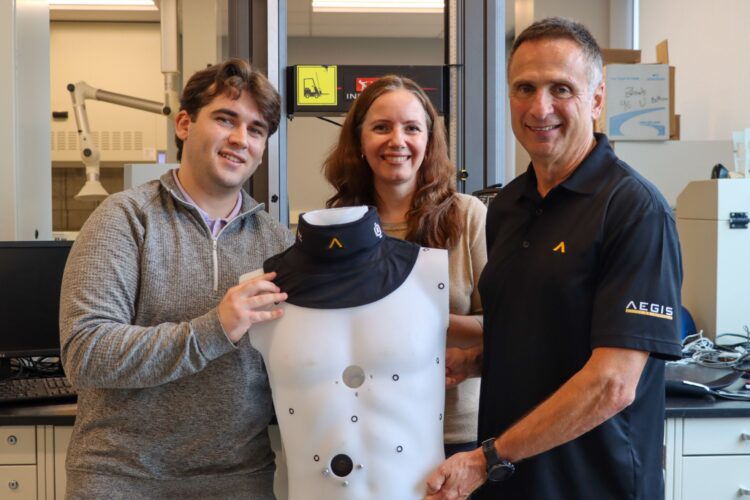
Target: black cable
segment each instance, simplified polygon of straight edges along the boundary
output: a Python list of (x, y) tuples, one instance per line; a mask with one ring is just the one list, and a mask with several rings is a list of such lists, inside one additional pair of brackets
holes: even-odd
[(328, 123), (335, 125), (339, 127), (343, 127), (343, 125), (335, 121), (321, 116), (317, 116), (317, 118)]
[(26, 378), (44, 376), (62, 376), (64, 372), (59, 358), (55, 357), (20, 357), (11, 359), (11, 366), (13, 373), (11, 378)]

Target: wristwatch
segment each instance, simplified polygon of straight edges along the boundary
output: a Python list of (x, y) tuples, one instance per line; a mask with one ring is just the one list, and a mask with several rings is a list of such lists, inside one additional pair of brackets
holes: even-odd
[(498, 455), (495, 445), (495, 438), (490, 438), (482, 442), (482, 450), (487, 463), (486, 470), (489, 481), (497, 482), (505, 480), (513, 474), (515, 470), (514, 464)]

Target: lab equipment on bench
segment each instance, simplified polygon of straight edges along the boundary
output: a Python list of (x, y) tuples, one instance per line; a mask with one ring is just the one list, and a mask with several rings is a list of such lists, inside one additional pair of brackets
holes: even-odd
[(718, 335), (726, 333), (744, 333), (750, 324), (750, 178), (721, 178), (690, 182), (677, 198), (677, 226), (682, 250), (683, 272), (682, 303), (692, 314), (697, 328), (703, 330), (707, 337), (714, 339)]

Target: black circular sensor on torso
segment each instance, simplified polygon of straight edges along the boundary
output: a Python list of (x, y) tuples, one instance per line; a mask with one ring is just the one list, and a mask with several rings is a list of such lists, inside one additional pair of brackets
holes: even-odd
[(338, 454), (332, 458), (330, 467), (332, 472), (339, 477), (344, 477), (350, 474), (353, 469), (353, 462), (349, 456), (342, 454)]

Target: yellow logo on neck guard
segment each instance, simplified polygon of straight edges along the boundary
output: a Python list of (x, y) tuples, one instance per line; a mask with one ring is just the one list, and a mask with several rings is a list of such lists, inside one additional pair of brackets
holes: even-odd
[(561, 241), (557, 246), (553, 248), (553, 252), (559, 252), (564, 254), (565, 252), (565, 245), (564, 241)]
[(328, 248), (331, 249), (335, 246), (336, 246), (339, 248), (343, 249), (343, 246), (336, 237), (333, 237), (330, 243)]

